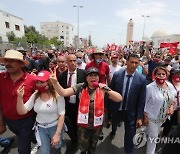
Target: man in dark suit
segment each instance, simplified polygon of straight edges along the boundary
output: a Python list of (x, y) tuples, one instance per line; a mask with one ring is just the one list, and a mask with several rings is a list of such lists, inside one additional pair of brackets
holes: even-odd
[[(67, 126), (68, 130), (68, 134), (71, 139), (71, 144), (67, 149), (66, 154), (73, 154), (75, 151), (77, 147), (77, 125), (77, 121), (78, 107), (79, 101), (78, 97), (75, 96), (77, 95), (74, 95), (70, 97), (65, 97), (66, 107), (65, 119), (65, 123)], [(66, 71), (61, 73), (58, 78), (58, 81), (63, 88), (66, 88), (71, 87), (77, 84), (77, 83), (81, 83), (85, 81), (85, 71), (77, 68), (76, 56), (74, 54), (70, 54), (66, 57), (66, 61), (68, 68)]]
[(124, 153), (127, 154), (133, 154), (134, 151), (133, 138), (136, 132), (136, 127), (140, 127), (142, 124), (142, 120), (145, 103), (146, 85), (146, 80), (142, 75), (137, 72), (136, 71), (137, 66), (139, 65), (139, 56), (135, 54), (131, 54), (128, 56), (127, 63), (127, 67), (123, 68), (118, 71), (114, 73), (110, 86), (111, 89), (116, 91), (120, 93), (123, 97), (123, 98), (122, 102), (118, 103), (111, 102), (112, 118), (112, 130), (111, 135), (110, 133), (112, 140), (115, 136), (115, 135), (119, 121), (124, 121), (125, 126), (124, 145)]

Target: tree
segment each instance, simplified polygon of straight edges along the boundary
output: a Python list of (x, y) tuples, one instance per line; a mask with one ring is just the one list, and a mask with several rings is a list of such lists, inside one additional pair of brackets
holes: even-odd
[(27, 43), (36, 44), (49, 45), (54, 44), (55, 46), (59, 46), (59, 45), (63, 46), (63, 42), (58, 40), (58, 38), (56, 37), (52, 37), (54, 38), (49, 39), (43, 35), (42, 35), (36, 30), (34, 26), (29, 26), (29, 27), (25, 25), (24, 27), (25, 31), (25, 36), (24, 36), (21, 38), (17, 38), (14, 33), (15, 32), (11, 32), (7, 33), (8, 40), (15, 43), (19, 44), (20, 43)]
[(13, 31), (9, 32), (6, 33), (8, 34), (6, 34), (8, 38), (8, 41), (11, 42), (15, 41), (16, 36), (15, 35)]
[(58, 45), (56, 46), (62, 45), (62, 42), (57, 39), (59, 38), (56, 37), (54, 37), (50, 39), (51, 44)]
[(38, 35), (39, 35), (39, 33), (34, 26), (29, 26), (29, 27), (25, 25), (25, 27), (24, 25), (25, 34), (29, 32), (32, 32)]

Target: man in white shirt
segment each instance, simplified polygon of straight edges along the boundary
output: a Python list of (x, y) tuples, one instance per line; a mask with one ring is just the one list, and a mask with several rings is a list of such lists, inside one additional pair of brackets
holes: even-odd
[(117, 64), (119, 63), (118, 56), (116, 54), (112, 54), (114, 55), (111, 55), (111, 60), (112, 64), (109, 66), (110, 70), (110, 79), (112, 79), (114, 72), (118, 71), (121, 67), (121, 66)]

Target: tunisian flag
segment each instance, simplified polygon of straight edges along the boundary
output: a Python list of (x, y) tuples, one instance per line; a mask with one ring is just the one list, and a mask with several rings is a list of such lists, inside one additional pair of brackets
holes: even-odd
[(169, 53), (173, 55), (177, 54), (176, 53), (175, 48), (172, 47), (174, 46), (170, 46)]
[(160, 44), (160, 48), (165, 48), (170, 47), (177, 48), (177, 47), (179, 43), (180, 42), (175, 42), (171, 43), (162, 43)]

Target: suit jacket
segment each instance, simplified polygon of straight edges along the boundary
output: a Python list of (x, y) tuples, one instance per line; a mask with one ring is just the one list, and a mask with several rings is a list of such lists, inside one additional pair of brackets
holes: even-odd
[[(65, 71), (59, 74), (58, 81), (63, 88), (68, 88), (67, 83), (68, 70)], [(85, 71), (81, 69), (78, 69), (77, 67), (77, 83), (75, 84), (82, 83), (85, 81)], [(76, 104), (80, 103), (79, 102), (79, 100), (77, 96), (76, 98)], [(65, 97), (65, 101), (67, 102), (67, 97)]]
[[(137, 120), (137, 118), (142, 118), (144, 110), (145, 105), (146, 93), (146, 80), (142, 75), (137, 72), (135, 72), (128, 95), (127, 104), (126, 103), (128, 119), (131, 120)], [(111, 89), (115, 91), (116, 91), (122, 95), (124, 78), (125, 74), (125, 69), (120, 69), (120, 70), (114, 73), (110, 86)], [(121, 102), (118, 103), (111, 101), (111, 108), (113, 112), (116, 111), (118, 111), (120, 107), (122, 104)]]

